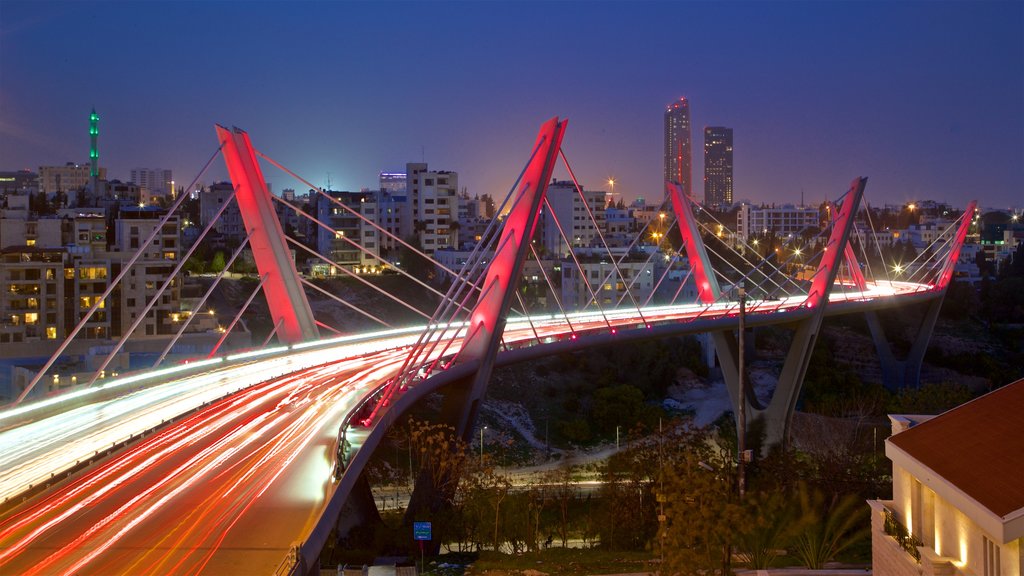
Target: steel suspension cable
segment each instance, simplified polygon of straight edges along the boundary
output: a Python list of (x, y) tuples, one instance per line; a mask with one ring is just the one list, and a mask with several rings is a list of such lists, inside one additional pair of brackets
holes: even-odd
[(221, 337), (210, 353), (208, 357), (212, 358), (232, 331), (257, 294), (258, 294), (269, 275), (269, 273), (261, 277), (257, 285), (253, 290), (246, 301), (236, 315), (227, 329), (223, 333)]
[(145, 307), (136, 317), (134, 321), (107, 355), (99, 367), (93, 374), (87, 385), (92, 386), (104, 371), (115, 356), (122, 348), (128, 339), (146, 318), (150, 311), (154, 307), (168, 287), (170, 286), (181, 270), (206, 236), (213, 228), (228, 206), (236, 198), (233, 191), (230, 196), (222, 203), (218, 211), (210, 220), (199, 236), (189, 248), (184, 256), (180, 257), (177, 264)]
[(446, 272), (454, 276), (455, 272), (451, 270), (422, 251), (374, 222), (355, 210), (329, 195), (321, 188), (312, 184), (308, 181), (274, 160), (268, 156), (257, 150), (256, 154), (270, 163), (301, 182), (327, 199), (361, 220), (393, 240), (439, 267)]
[[(393, 326), (371, 314), (320, 287), (308, 280), (304, 279), (300, 279), (302, 284), (311, 288), (362, 315), (381, 324), (387, 328), (393, 328)], [(336, 330), (328, 328), (340, 334), (341, 333)]]
[[(657, 284), (648, 296), (644, 306), (648, 304), (652, 298), (657, 288), (668, 274), (671, 268), (671, 263), (676, 262), (675, 258), (673, 258), (660, 276)], [(655, 250), (651, 251), (644, 263), (644, 267), (650, 265), (653, 270), (654, 265), (652, 262), (656, 255), (660, 255), (660, 241)], [(627, 287), (627, 291), (631, 291), (636, 281), (640, 278), (640, 274), (632, 277)], [(669, 225), (665, 230), (665, 235), (677, 224), (677, 220), (674, 216)], [(625, 295), (621, 295), (615, 306), (620, 305)], [(646, 322), (641, 313), (641, 318), (646, 325)], [(606, 276), (605, 282), (608, 281)]]
[[(382, 260), (382, 258), (352, 239), (343, 235), (339, 237), (335, 229), (317, 218), (304, 212), (286, 200), (272, 195), (272, 198), (295, 211), (297, 215), (303, 216), (322, 228), (356, 248), (363, 253), (375, 259)], [(434, 294), (443, 298), (446, 296), (428, 284), (417, 278), (410, 273), (400, 268), (391, 265), (394, 270), (407, 277)], [(384, 290), (371, 284), (370, 285), (373, 289), (380, 292)], [(334, 265), (340, 268), (344, 267), (336, 262)]]
[(604, 321), (610, 330), (611, 325), (601, 305), (598, 301), (593, 289), (590, 284), (590, 280), (581, 265), (575, 253), (572, 242), (566, 235), (563, 228), (549, 202), (546, 197), (544, 201), (546, 208), (550, 211), (553, 221), (556, 225), (561, 237), (566, 243), (569, 253), (582, 279), (598, 309)]
[(571, 333), (575, 334), (575, 330), (568, 316), (565, 311), (552, 283), (539, 256), (531, 243), (530, 248), (532, 255), (537, 262), (546, 283), (551, 291), (553, 297), (563, 318), (569, 327)]
[[(408, 372), (413, 363), (418, 361), (425, 348), (425, 344), (438, 330), (443, 325), (440, 334), (441, 338), (449, 332), (451, 321), (443, 321), (450, 311), (451, 305), (464, 290), (469, 279), (481, 275), (476, 272), (484, 258), (484, 237), (488, 245), (498, 238), (498, 222), (501, 212), (508, 204), (529, 166), (541, 148), (543, 142), (538, 142), (503, 201), (500, 209), (495, 214), (482, 236), (482, 240), (474, 247), (467, 261), (469, 272), (464, 265), (462, 274), (466, 275), (466, 280), (460, 283), (458, 279), (459, 275), (453, 274), (453, 283), (448, 292), (452, 297), (445, 300), (432, 316), (427, 328), (419, 337), (396, 374), (380, 391), (378, 407), (373, 410), (375, 414), (381, 403), (387, 402), (394, 392), (408, 377)], [(474, 290), (469, 290), (465, 295), (463, 301), (467, 303)], [(478, 278), (473, 281), (473, 288), (482, 293), (483, 288), (476, 285)], [(514, 201), (513, 208), (521, 200), (521, 196)], [(456, 313), (452, 313), (450, 318), (454, 318)], [(435, 343), (430, 350), (436, 349)], [(456, 336), (460, 329), (456, 328)]]
[[(878, 252), (879, 261), (882, 265), (883, 271), (885, 273), (885, 277), (888, 282), (892, 281), (891, 277), (889, 276), (887, 263), (882, 253), (881, 246), (877, 240), (877, 229), (874, 224), (870, 207), (866, 198), (864, 199), (867, 217), (870, 226), (872, 231), (872, 240)], [(890, 238), (890, 246), (891, 244), (891, 236)]]
[[(373, 285), (363, 278), (353, 272), (322, 255), (305, 245), (290, 237), (286, 237), (287, 241), (297, 247), (301, 248), (311, 255), (331, 265), (339, 268), (344, 273), (364, 284), (374, 289)], [(380, 293), (388, 297), (392, 300), (402, 305), (423, 317), (430, 318), (427, 314), (385, 291), (380, 291)]]
[[(45, 375), (103, 303), (110, 295), (118, 284), (153, 241), (166, 223), (189, 195), (187, 193), (179, 196), (176, 201), (142, 244), (139, 249), (99, 298), (98, 297), (85, 315), (81, 318), (72, 331), (12, 404), (14, 407), (21, 403)], [(222, 146), (218, 146), (201, 170), (189, 185), (187, 189), (191, 189), (195, 184), (206, 172), (221, 150)]]
[[(283, 323), (284, 319), (282, 316), (276, 323), (273, 330), (269, 332), (267, 336), (262, 343), (261, 348), (265, 348), (270, 341), (278, 331)], [(319, 321), (315, 321), (316, 324), (323, 326)], [(330, 327), (324, 326), (326, 328), (330, 329)]]
[(233, 253), (223, 268), (216, 276), (214, 280), (190, 314), (185, 320), (176, 335), (166, 347), (151, 368), (155, 368), (159, 366), (169, 353), (191, 323), (194, 318), (201, 313), (201, 309), (221, 280), (247, 245), (252, 234), (250, 231)]
[[(593, 223), (598, 236), (608, 255), (613, 267), (614, 272), (624, 284), (625, 280), (607, 243), (600, 225), (597, 221), (569, 162), (568, 161), (563, 149), (559, 148), (559, 153), (564, 165), (567, 170), (576, 190), (591, 221)], [(631, 292), (627, 287), (626, 292), (642, 321), (646, 324), (646, 319)]]

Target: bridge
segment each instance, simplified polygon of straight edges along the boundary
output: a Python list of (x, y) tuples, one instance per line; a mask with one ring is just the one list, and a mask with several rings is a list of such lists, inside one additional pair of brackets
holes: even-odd
[[(343, 209), (351, 209), (253, 148), (245, 132), (217, 127), (219, 150), (228, 167), (260, 279), (248, 302), (263, 291), (275, 328), (262, 347), (217, 355), (227, 332), (208, 357), (160, 368), (174, 344), (170, 343), (152, 370), (111, 379), (99, 376), (138, 324), (127, 332), (89, 382), (53, 397), (31, 394), (67, 346), (55, 353), (13, 404), (0, 411), (0, 574), (172, 573), (197, 574), (309, 573), (332, 532), (372, 518), (376, 512), (363, 471), (387, 431), (410, 407), (432, 393), (445, 394), (445, 418), (465, 440), (471, 437), (490, 374), (498, 367), (568, 351), (689, 334), (711, 334), (734, 408), (764, 421), (768, 442), (783, 442), (823, 317), (866, 313), (889, 383), (914, 386), (926, 345), (974, 211), (974, 203), (917, 261), (872, 272), (862, 214), (866, 179), (858, 177), (836, 202), (830, 222), (815, 235), (789, 239), (764, 255), (748, 243), (732, 246), (714, 240), (723, 229), (673, 182), (666, 183), (666, 211), (679, 231), (683, 250), (641, 249), (651, 231), (642, 228), (626, 248), (614, 252), (600, 231), (599, 276), (572, 250), (564, 261), (579, 271), (592, 271), (580, 284), (586, 306), (572, 312), (552, 288), (555, 312), (531, 310), (518, 295), (526, 262), (539, 257), (532, 241), (543, 214), (556, 214), (546, 193), (558, 160), (562, 161), (591, 220), (597, 222), (561, 146), (567, 123), (556, 118), (544, 123), (519, 178), (461, 271), (436, 264), (451, 285), (445, 292), (411, 277), (441, 301), (420, 325), (322, 337), (330, 327), (314, 318), (304, 290), (313, 286), (298, 274), (279, 220), (257, 159), (276, 165)], [(741, 386), (744, 367), (736, 335), (743, 326), (796, 326), (772, 401), (764, 405)], [(925, 308), (918, 337), (906, 358), (897, 361), (876, 315), (877, 311), (918, 304)], [(639, 272), (653, 271), (655, 258), (669, 261), (645, 295), (632, 288), (640, 275), (624, 270), (627, 255), (647, 255)], [(673, 269), (687, 274), (667, 301), (655, 301), (655, 295)], [(571, 224), (553, 220), (566, 246), (573, 246)], [(73, 339), (100, 305), (98, 301), (69, 337)], [(382, 235), (395, 234), (355, 211)], [(694, 289), (690, 301), (676, 301), (686, 285)], [(605, 287), (623, 285), (607, 299)], [(189, 250), (173, 273), (179, 275)], [(157, 227), (139, 252), (155, 239)]]

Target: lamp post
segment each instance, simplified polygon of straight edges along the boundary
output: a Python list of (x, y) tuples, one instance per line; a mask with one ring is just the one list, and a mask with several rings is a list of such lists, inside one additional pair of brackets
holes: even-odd
[(484, 448), (484, 432), (487, 428), (487, 426), (483, 426), (480, 430), (480, 467), (483, 468)]
[(737, 414), (738, 434), (738, 460), (737, 464), (738, 480), (738, 492), (741, 499), (745, 494), (746, 485), (745, 470), (746, 446), (746, 399), (747, 395), (745, 371), (745, 288), (742, 282), (738, 285), (738, 293), (740, 310), (738, 332), (738, 362), (739, 398)]

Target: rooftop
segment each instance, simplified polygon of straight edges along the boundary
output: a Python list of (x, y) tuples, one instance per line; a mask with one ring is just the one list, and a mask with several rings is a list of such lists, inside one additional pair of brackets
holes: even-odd
[(997, 516), (1004, 518), (1024, 508), (1024, 434), (1021, 423), (1021, 416), (1024, 412), (1024, 380), (1019, 380), (917, 425), (890, 438), (889, 442), (925, 466)]

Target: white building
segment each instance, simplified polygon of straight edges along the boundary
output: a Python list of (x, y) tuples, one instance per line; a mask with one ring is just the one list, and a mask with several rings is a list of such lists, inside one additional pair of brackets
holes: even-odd
[[(641, 304), (647, 301), (655, 286), (655, 262), (648, 258), (648, 254), (640, 253), (622, 258), (622, 253), (602, 254), (604, 248), (597, 248), (592, 251), (584, 250), (576, 250), (576, 260), (570, 258), (561, 260), (561, 295), (563, 307), (567, 310), (579, 310), (593, 305), (594, 300), (603, 308), (612, 308), (621, 303), (627, 307), (634, 302)], [(579, 268), (575, 263), (579, 260)]]
[[(39, 171), (39, 189), (49, 196), (58, 191), (65, 192), (86, 188), (90, 183), (90, 165), (69, 162), (62, 166), (40, 166)], [(106, 179), (106, 168), (99, 167), (99, 177), (101, 181)]]
[(791, 205), (773, 206), (763, 205), (759, 207), (744, 203), (740, 207), (737, 216), (737, 235), (744, 240), (748, 240), (751, 236), (773, 234), (779, 237), (787, 237), (800, 234), (807, 230), (815, 230), (821, 225), (818, 208)]
[[(570, 248), (562, 237), (562, 232), (568, 237), (572, 248), (595, 246), (601, 243), (597, 232), (605, 227), (606, 191), (583, 190), (583, 195), (586, 199), (585, 205), (572, 181), (554, 181), (548, 186), (547, 199), (552, 210), (543, 209), (540, 224), (541, 243), (548, 256), (556, 259), (568, 255)], [(593, 213), (592, 220), (589, 212)]]
[(893, 499), (889, 501), (869, 501), (872, 511), (872, 552), (874, 573), (895, 576), (942, 575), (969, 576), (1021, 576), (1024, 563), (1024, 434), (1020, 429), (1020, 416), (1024, 411), (1024, 379), (992, 392), (936, 417), (891, 416), (894, 434), (886, 442), (886, 454), (893, 463)]
[(416, 237), (425, 253), (433, 254), (435, 250), (455, 246), (457, 239), (456, 227), (452, 225), (458, 218), (458, 174), (450, 171), (429, 171), (426, 163), (408, 163), (407, 167), (406, 180), (406, 201), (400, 205), (401, 212), (399, 224), (402, 238)]
[(131, 170), (130, 175), (130, 180), (141, 188), (145, 198), (167, 197), (174, 198), (173, 180), (172, 171), (168, 169), (154, 168), (136, 168)]
[[(379, 264), (380, 233), (374, 226), (366, 221), (375, 222), (379, 216), (379, 208), (376, 200), (377, 193), (369, 191), (353, 192), (325, 191), (335, 202), (321, 196), (317, 200), (317, 220), (332, 227), (333, 232), (318, 225), (317, 230), (317, 251), (337, 264), (355, 272), (376, 272)], [(328, 274), (333, 275), (337, 270), (330, 270)], [(364, 216), (366, 220), (360, 218), (356, 214)]]

